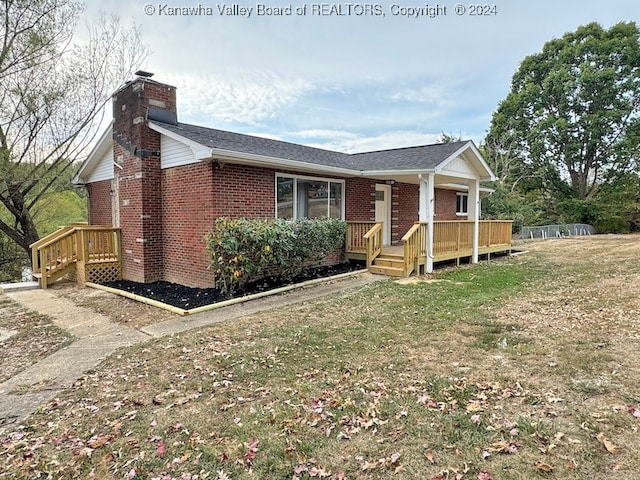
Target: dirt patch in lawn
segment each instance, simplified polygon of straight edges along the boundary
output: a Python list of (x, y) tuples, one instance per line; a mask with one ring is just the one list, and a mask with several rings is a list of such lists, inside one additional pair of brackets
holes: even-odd
[(171, 319), (176, 318), (176, 314), (130, 299), (100, 290), (77, 286), (74, 282), (60, 281), (51, 286), (50, 289), (72, 301), (80, 306), (88, 308), (108, 317), (115, 322), (122, 323), (134, 328), (139, 328)]
[(13, 376), (63, 347), (69, 345), (73, 340), (73, 336), (67, 332), (55, 326), (49, 317), (37, 313), (30, 310), (25, 306), (14, 301), (0, 292), (0, 351), (1, 355), (0, 384)]

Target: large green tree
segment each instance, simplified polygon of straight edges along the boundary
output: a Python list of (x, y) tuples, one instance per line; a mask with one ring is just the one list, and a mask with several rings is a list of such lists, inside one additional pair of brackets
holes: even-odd
[(640, 33), (635, 23), (621, 23), (606, 29), (593, 22), (545, 44), (541, 52), (525, 58), (513, 77), (510, 92), (494, 114), (489, 132), (484, 143), (490, 155), (503, 162), (507, 160), (508, 168), (503, 179), (510, 190), (519, 182), (518, 188), (539, 189), (556, 201), (571, 199), (585, 200), (594, 198), (603, 184), (615, 182), (638, 167), (640, 141)]
[[(123, 28), (116, 17), (101, 17), (80, 30), (78, 26), (84, 6), (73, 0), (3, 0), (0, 4), (0, 210), (0, 231), (28, 253), (30, 244), (40, 239), (34, 216), (35, 211), (58, 178), (70, 169), (76, 161), (84, 155), (95, 134), (107, 101), (114, 90), (126, 80), (147, 55), (147, 50), (140, 40), (137, 27)], [(79, 29), (88, 40), (78, 44), (72, 42)]]

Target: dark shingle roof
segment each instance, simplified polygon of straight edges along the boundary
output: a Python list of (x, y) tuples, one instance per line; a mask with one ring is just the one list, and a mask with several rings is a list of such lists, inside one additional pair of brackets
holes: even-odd
[(352, 167), (361, 170), (403, 170), (430, 169), (434, 168), (458, 150), (468, 143), (468, 141), (445, 143), (401, 148), (354, 154), (349, 156)]
[(384, 170), (404, 170), (431, 169), (435, 167), (468, 142), (457, 142), (401, 148), (353, 154), (343, 153), (260, 137), (182, 123), (173, 124), (154, 121), (159, 126), (202, 145), (213, 148), (248, 154), (254, 154), (324, 166), (341, 168), (359, 171)]

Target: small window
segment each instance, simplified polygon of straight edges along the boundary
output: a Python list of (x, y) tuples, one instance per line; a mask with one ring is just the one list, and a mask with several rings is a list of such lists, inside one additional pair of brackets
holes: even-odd
[(468, 215), (468, 194), (464, 193), (457, 193), (456, 200), (456, 215), (460, 216), (464, 216)]

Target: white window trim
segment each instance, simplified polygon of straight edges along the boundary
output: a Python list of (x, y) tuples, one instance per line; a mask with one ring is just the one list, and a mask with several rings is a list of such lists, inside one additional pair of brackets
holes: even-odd
[[(456, 216), (468, 216), (468, 205), (469, 197), (468, 193), (464, 192), (456, 192), (457, 197), (456, 200)], [(465, 212), (458, 211), (458, 204), (459, 202), (462, 207), (463, 203), (462, 198), (458, 203), (458, 197), (467, 197), (467, 211)]]
[[(342, 188), (341, 216), (341, 220), (345, 221), (345, 211), (346, 207), (345, 194), (345, 190), (346, 184), (345, 180), (325, 177), (318, 177), (276, 172), (275, 177), (275, 200), (274, 198), (275, 206), (275, 218), (278, 218), (278, 178), (289, 178), (305, 180), (317, 181), (331, 183), (340, 183)], [(293, 186), (293, 219), (297, 218), (297, 200), (297, 181), (294, 181)], [(327, 219), (329, 216), (329, 200), (330, 196), (328, 196), (327, 207)]]

